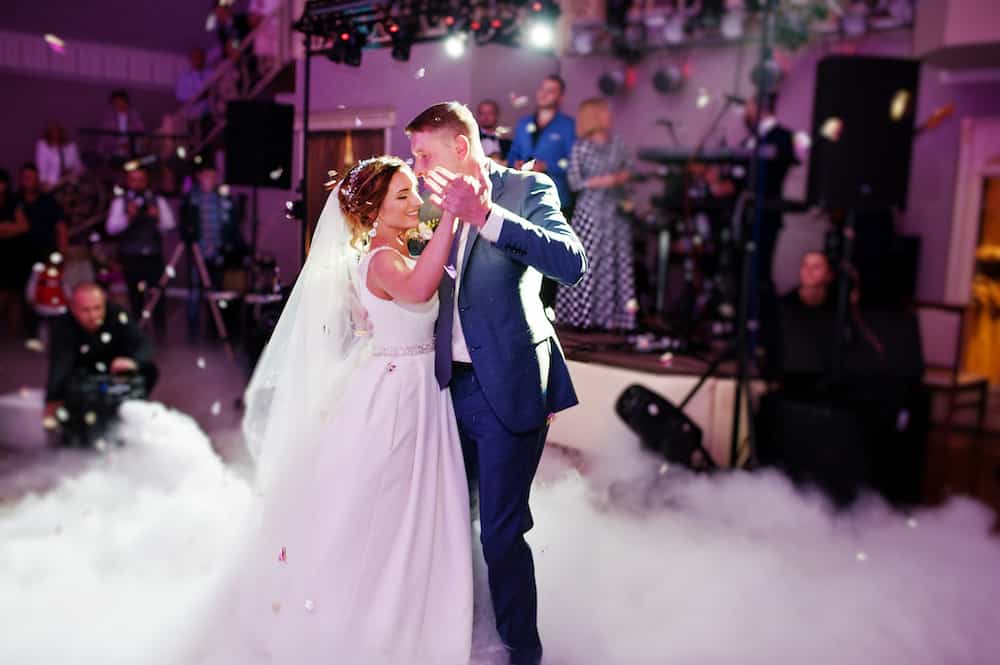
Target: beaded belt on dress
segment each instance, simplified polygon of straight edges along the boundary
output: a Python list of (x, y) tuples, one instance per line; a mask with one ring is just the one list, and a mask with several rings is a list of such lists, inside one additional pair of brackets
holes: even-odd
[(405, 346), (377, 347), (373, 350), (373, 356), (407, 356), (420, 355), (434, 352), (436, 344), (432, 341), (427, 343)]

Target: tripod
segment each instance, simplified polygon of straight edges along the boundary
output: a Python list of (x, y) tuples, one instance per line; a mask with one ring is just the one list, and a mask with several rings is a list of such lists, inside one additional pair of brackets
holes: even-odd
[(156, 286), (151, 290), (144, 304), (140, 327), (145, 326), (150, 317), (147, 313), (151, 314), (159, 302), (172, 275), (176, 274), (176, 267), (182, 254), (187, 252), (189, 261), (193, 262), (201, 280), (202, 288), (205, 290), (217, 334), (222, 341), (228, 354), (232, 356), (232, 350), (229, 342), (227, 329), (218, 304), (218, 298), (214, 297), (214, 290), (202, 252), (198, 244), (192, 240), (185, 240), (176, 246), (168, 263)]

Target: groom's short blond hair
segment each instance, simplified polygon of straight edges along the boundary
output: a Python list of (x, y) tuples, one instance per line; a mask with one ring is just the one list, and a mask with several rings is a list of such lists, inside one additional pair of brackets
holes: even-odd
[(408, 135), (419, 132), (439, 131), (447, 131), (455, 135), (461, 135), (467, 137), (474, 146), (481, 148), (478, 124), (474, 116), (467, 106), (457, 101), (450, 101), (436, 104), (428, 108), (418, 115), (406, 126), (405, 131)]

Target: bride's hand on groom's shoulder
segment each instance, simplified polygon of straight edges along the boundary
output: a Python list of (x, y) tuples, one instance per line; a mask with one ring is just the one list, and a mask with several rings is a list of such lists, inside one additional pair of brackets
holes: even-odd
[(444, 210), (472, 225), (482, 227), (486, 222), (490, 210), (492, 184), (484, 170), (478, 171), (476, 176), (460, 175), (442, 167), (438, 167), (427, 173), (425, 183), (431, 191), (430, 199)]

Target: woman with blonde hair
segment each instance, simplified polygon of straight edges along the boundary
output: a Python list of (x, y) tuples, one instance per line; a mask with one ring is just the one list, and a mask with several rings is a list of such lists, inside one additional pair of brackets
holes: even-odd
[(630, 160), (625, 145), (613, 134), (611, 112), (607, 99), (593, 98), (582, 102), (576, 118), (578, 138), (572, 149), (567, 175), (571, 189), (579, 193), (571, 225), (580, 238), (589, 259), (589, 271), (574, 289), (560, 289), (556, 304), (557, 321), (562, 325), (579, 329), (634, 330), (636, 308), (634, 288), (634, 271), (631, 227), (619, 207), (626, 193), (624, 186), (629, 180)]

